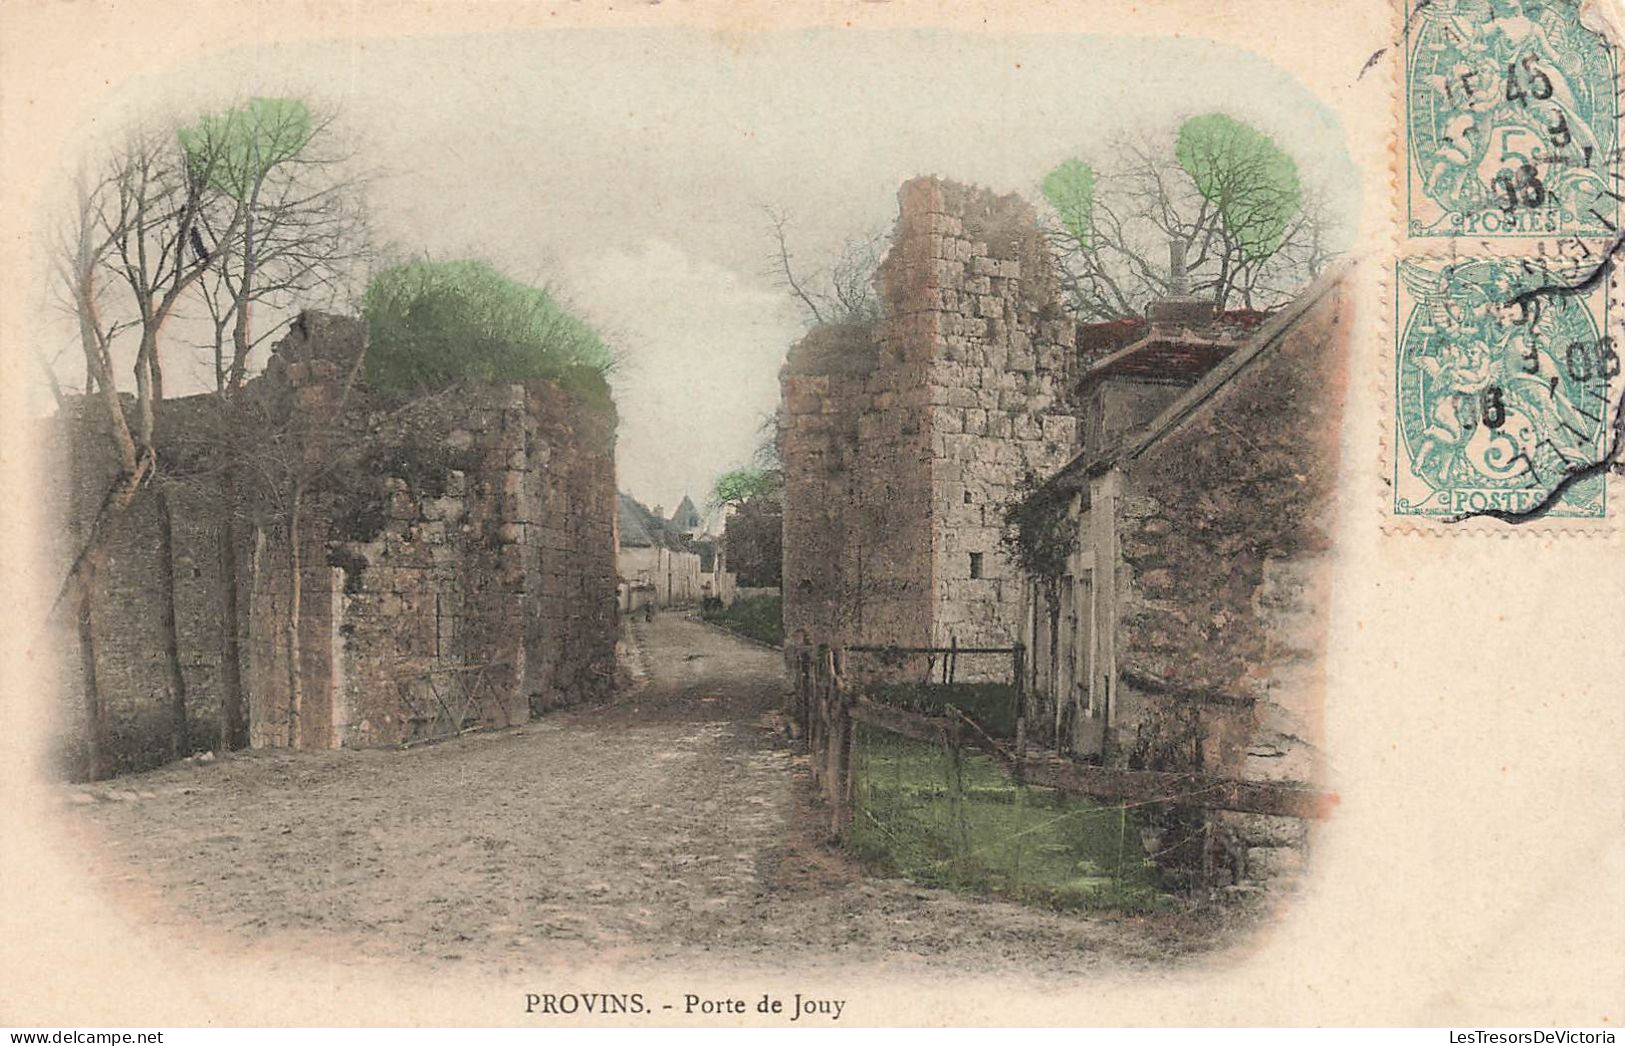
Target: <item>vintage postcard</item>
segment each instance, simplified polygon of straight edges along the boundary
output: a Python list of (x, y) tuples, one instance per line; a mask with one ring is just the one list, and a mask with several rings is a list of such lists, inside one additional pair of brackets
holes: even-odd
[(307, 1026), (1351, 1026), (1612, 1029), (1625, 1017), (1625, 553), (1621, 350), (1620, 5), (1613, 0), (1410, 0), (1114, 3), (176, 3), (22, 0), (0, 12), (0, 147), (7, 158), (0, 308), (5, 437), (5, 909), (0, 1024), (21, 1029)]

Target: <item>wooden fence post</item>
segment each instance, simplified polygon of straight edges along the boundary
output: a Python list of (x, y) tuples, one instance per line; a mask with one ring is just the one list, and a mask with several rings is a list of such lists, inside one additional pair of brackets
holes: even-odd
[(1018, 642), (1014, 646), (1012, 652), (1014, 687), (1015, 734), (1017, 761), (1015, 772), (1017, 785), (1025, 785), (1026, 737), (1026, 652), (1024, 645)]
[(825, 757), (827, 710), (826, 692), (828, 684), (828, 674), (826, 668), (828, 649), (827, 645), (820, 644), (813, 666), (808, 706), (808, 731), (807, 736), (810, 767), (815, 788), (822, 790), (825, 786)]
[(854, 785), (852, 767), (852, 751), (854, 727), (847, 696), (840, 694), (835, 705), (835, 721), (831, 739), (832, 789), (831, 814), (831, 839), (843, 845), (848, 839), (852, 813), (852, 799)]
[(822, 697), (822, 750), (820, 754), (824, 763), (823, 781), (825, 798), (833, 807), (840, 783), (837, 755), (839, 734), (838, 725), (838, 708), (840, 693), (835, 670), (835, 651), (831, 648), (824, 648), (823, 655), (825, 682)]

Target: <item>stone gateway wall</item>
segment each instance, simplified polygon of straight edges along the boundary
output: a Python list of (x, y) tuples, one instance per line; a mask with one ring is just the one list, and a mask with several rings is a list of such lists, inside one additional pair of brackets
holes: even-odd
[[(164, 403), (158, 429), (174, 534), (176, 611), (187, 702), (188, 751), (225, 747), (220, 681), (227, 656), (221, 547), (228, 520), (235, 534), (241, 647), (236, 656), (246, 698), (248, 739), (255, 746), (341, 747), (395, 744), (480, 727), (511, 725), (553, 707), (606, 696), (614, 678), (616, 506), (612, 409), (588, 404), (550, 384), (468, 385), (405, 403), (386, 401), (352, 382), (365, 336), (358, 320), (306, 314), (276, 349), (266, 374), (244, 388), (242, 412), (231, 413), (210, 395)], [(117, 771), (143, 768), (177, 753), (160, 629), (155, 492), (147, 489), (109, 535), (109, 557), (94, 599), (95, 665)], [(66, 453), (54, 497), (74, 549), (112, 475), (111, 449), (96, 411), (75, 403), (55, 420), (54, 440)], [(298, 699), (287, 668), (294, 570), (288, 525), (294, 480), (298, 482)], [(69, 771), (83, 774), (86, 726), (80, 698), (61, 729)], [(80, 678), (76, 657), (67, 653), (68, 679)]]
[[(142, 488), (128, 509), (108, 522), (102, 538), (105, 557), (97, 572), (90, 624), (95, 643), (95, 670), (107, 738), (106, 771), (120, 773), (149, 768), (172, 755), (177, 743), (162, 630), (159, 483), (169, 507), (178, 654), (189, 709), (179, 753), (216, 748), (227, 728), (221, 701), (225, 652), (221, 625), (226, 609), (219, 598), (224, 506), (198, 475), (197, 444), (220, 427), (212, 399), (164, 401), (156, 411), (158, 433), (191, 432), (191, 439), (160, 439), (161, 478)], [(49, 555), (63, 573), (86, 542), (103, 496), (117, 477), (116, 452), (100, 403), (73, 396), (39, 430), (47, 516), (58, 521)], [(53, 711), (53, 731), (59, 739), (58, 758), (65, 772), (83, 777), (90, 771), (76, 607), (64, 607), (60, 615), (57, 674), (64, 698)], [(243, 563), (253, 553), (252, 541), (238, 541)], [(246, 611), (239, 608), (239, 623), (246, 624)]]
[(814, 331), (792, 350), (783, 372), (781, 455), (787, 469), (784, 550), (785, 624), (790, 643), (934, 645), (999, 645), (1014, 641), (1020, 617), (1022, 580), (998, 548), (1002, 506), (1028, 473), (1043, 477), (1067, 460), (1075, 446), (1076, 423), (1064, 399), (1074, 334), (1060, 307), (1058, 281), (1031, 207), (1014, 195), (1004, 197), (933, 178), (905, 183), (891, 249), (877, 275), (884, 316), (878, 324), (826, 327)]
[(784, 523), (782, 503), (776, 500), (752, 500), (739, 506), (725, 519), (724, 552), (727, 569), (734, 574), (740, 586), (778, 589), (782, 584), (782, 539)]

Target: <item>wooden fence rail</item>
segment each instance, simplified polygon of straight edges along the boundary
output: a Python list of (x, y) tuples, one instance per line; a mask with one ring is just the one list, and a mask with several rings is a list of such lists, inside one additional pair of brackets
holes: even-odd
[[(798, 653), (798, 685), (792, 719), (803, 723), (812, 756), (813, 777), (831, 807), (831, 837), (844, 841), (848, 836), (854, 791), (852, 756), (854, 724), (860, 724), (892, 734), (956, 751), (968, 747), (995, 756), (1019, 782), (1114, 802), (1155, 803), (1311, 819), (1325, 819), (1337, 802), (1337, 797), (1314, 789), (1285, 783), (1242, 780), (1198, 773), (1122, 769), (1084, 764), (1049, 750), (1028, 750), (1023, 720), (1018, 717), (1014, 743), (993, 738), (956, 709), (946, 716), (931, 715), (873, 701), (843, 683), (843, 653), (827, 647)], [(849, 651), (907, 654), (947, 654), (952, 648), (905, 648), (851, 647)], [(1021, 655), (1014, 651), (1017, 680), (1020, 676)], [(973, 652), (1014, 653), (1010, 648)]]

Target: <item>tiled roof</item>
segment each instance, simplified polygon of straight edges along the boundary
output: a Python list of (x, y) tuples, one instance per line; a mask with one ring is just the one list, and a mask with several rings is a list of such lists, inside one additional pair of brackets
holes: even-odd
[(646, 508), (630, 496), (623, 493), (618, 495), (619, 527), (619, 544), (623, 547), (651, 547), (664, 543), (656, 539), (658, 535), (663, 536), (663, 524)]
[(1132, 318), (1099, 324), (1081, 325), (1078, 330), (1078, 347), (1086, 368), (1080, 379), (1080, 388), (1108, 377), (1186, 382), (1198, 379), (1240, 347), (1271, 314), (1243, 308), (1227, 311), (1197, 328)]
[(1350, 263), (1344, 262), (1333, 265), (1286, 307), (1269, 314), (1252, 314), (1263, 318), (1254, 327), (1252, 336), (1242, 339), (1209, 339), (1206, 349), (1193, 344), (1204, 339), (1190, 337), (1181, 345), (1181, 338), (1155, 333), (1099, 362), (1084, 375), (1085, 382), (1091, 380), (1105, 368), (1119, 365), (1118, 360), (1141, 352), (1176, 355), (1183, 352), (1193, 359), (1205, 352), (1222, 353), (1216, 363), (1210, 365), (1192, 387), (1181, 394), (1151, 422), (1105, 448), (1092, 448), (1080, 453), (1045, 482), (1061, 489), (1087, 489), (1087, 477), (1106, 471), (1115, 464), (1138, 456), (1192, 413), (1247, 364), (1276, 345), (1308, 311), (1346, 278)]

